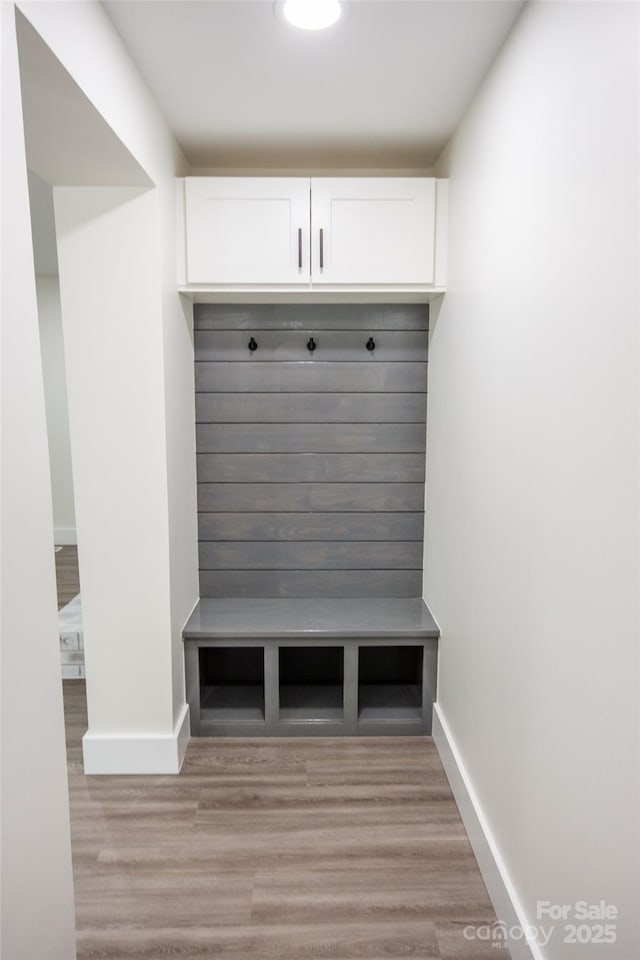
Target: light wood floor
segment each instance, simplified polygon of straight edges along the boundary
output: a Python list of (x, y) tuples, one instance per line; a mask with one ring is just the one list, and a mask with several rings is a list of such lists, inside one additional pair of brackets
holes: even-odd
[(271, 740), (201, 739), (190, 742), (182, 774), (175, 777), (84, 777), (81, 768), (81, 737), (87, 724), (83, 681), (64, 682), (79, 960), (151, 960), (193, 958), (217, 960), (392, 960), (409, 957), (448, 960), (506, 960), (508, 953), (463, 936), (465, 925), (495, 922), (494, 914), (432, 740), (422, 738)]
[(60, 609), (72, 600), (80, 591), (77, 546), (63, 546), (55, 555), (58, 602), (58, 609)]

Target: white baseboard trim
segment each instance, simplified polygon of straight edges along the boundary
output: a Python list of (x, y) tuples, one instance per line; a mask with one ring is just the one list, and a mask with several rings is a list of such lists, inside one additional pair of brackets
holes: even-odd
[(185, 703), (182, 707), (172, 734), (140, 736), (92, 734), (89, 730), (83, 737), (84, 774), (89, 775), (151, 775), (178, 774), (181, 769), (190, 734), (189, 706)]
[(77, 534), (75, 528), (54, 528), (54, 542), (56, 546), (77, 545)]
[(530, 924), (520, 902), (497, 845), (489, 827), (474, 789), (443, 715), (440, 706), (436, 702), (433, 713), (433, 738), (444, 768), (499, 923), (509, 932), (514, 927), (514, 936), (506, 936), (512, 960), (545, 960), (536, 942), (524, 939), (524, 932), (530, 930), (535, 924)]

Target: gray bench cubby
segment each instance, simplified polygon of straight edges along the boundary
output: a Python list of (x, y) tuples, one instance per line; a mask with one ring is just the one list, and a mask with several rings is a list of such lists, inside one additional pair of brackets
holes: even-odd
[(263, 722), (265, 717), (264, 672), (264, 648), (257, 646), (240, 647), (218, 645), (199, 647), (198, 662), (201, 718), (206, 721), (229, 720)]
[(438, 629), (422, 599), (283, 599), (201, 599), (184, 630), (187, 693), (191, 716), (191, 733), (195, 736), (306, 736), (409, 735), (430, 734), (432, 709), (436, 693)]
[(279, 645), (279, 718), (281, 722), (294, 721), (344, 721), (344, 649), (340, 645), (319, 646), (301, 645)]
[(376, 646), (363, 645), (359, 647), (358, 682), (358, 717), (360, 721), (393, 720), (401, 721), (422, 720), (422, 701), (424, 648), (420, 645), (411, 644), (390, 646), (385, 644)]

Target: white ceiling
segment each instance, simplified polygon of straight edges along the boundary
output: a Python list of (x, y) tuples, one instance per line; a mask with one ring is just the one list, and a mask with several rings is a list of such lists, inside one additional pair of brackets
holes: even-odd
[(276, 15), (273, 0), (104, 0), (105, 8), (144, 77), (190, 163), (197, 168), (429, 169), (447, 142), (524, 4), (519, 0), (346, 0), (342, 20), (325, 32), (311, 33), (294, 29)]

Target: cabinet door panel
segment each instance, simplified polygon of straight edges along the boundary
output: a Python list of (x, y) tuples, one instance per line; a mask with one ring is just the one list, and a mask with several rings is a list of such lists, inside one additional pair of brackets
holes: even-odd
[(259, 284), (309, 284), (309, 182), (307, 178), (203, 178), (186, 179), (186, 223), (187, 277), (189, 283)]
[(434, 282), (434, 240), (435, 180), (431, 178), (318, 178), (312, 180), (312, 284), (430, 284)]

